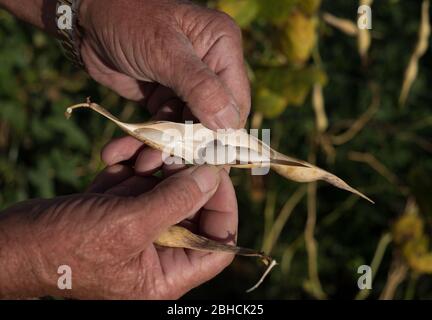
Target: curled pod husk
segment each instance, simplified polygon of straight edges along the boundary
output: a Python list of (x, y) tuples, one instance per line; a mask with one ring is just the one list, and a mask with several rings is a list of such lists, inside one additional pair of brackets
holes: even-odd
[[(288, 179), (299, 182), (311, 182), (319, 180), (325, 181), (337, 187), (353, 193), (373, 203), (373, 201), (338, 177), (307, 162), (279, 153), (256, 137), (248, 134), (245, 130), (237, 130), (213, 131), (198, 123), (178, 123), (166, 121), (158, 121), (134, 124), (122, 122), (102, 107), (89, 101), (88, 102), (68, 107), (65, 115), (69, 118), (75, 108), (89, 108), (99, 113), (112, 121), (128, 134), (148, 145), (163, 152), (168, 155), (183, 159), (187, 164), (200, 165), (204, 163), (219, 165), (226, 165), (239, 168), (262, 168), (269, 167), (282, 176)], [(227, 150), (227, 155), (231, 151), (232, 158), (221, 158), (216, 155), (222, 148)]]

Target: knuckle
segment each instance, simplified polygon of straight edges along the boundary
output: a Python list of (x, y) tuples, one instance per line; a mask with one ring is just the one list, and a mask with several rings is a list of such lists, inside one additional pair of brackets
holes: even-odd
[(215, 112), (224, 107), (228, 102), (224, 94), (224, 89), (222, 85), (218, 80), (215, 75), (211, 74), (210, 70), (203, 68), (196, 71), (193, 78), (194, 80), (190, 82), (190, 87), (188, 91), (189, 102), (193, 108), (195, 106), (200, 106), (203, 111), (211, 112)]
[(231, 16), (224, 12), (220, 11), (218, 11), (217, 14), (218, 14), (217, 17), (221, 23), (225, 24), (226, 25), (234, 23), (235, 24), (234, 20), (231, 17)]
[(223, 29), (227, 33), (235, 38), (241, 38), (241, 29), (239, 26), (232, 17), (227, 14), (223, 12), (220, 12), (220, 14), (218, 18)]

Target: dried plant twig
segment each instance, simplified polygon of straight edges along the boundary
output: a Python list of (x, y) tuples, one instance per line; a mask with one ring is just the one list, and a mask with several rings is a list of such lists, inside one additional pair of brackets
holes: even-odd
[(296, 192), (288, 199), (282, 208), (266, 238), (265, 238), (262, 249), (265, 252), (271, 252), (275, 243), (276, 243), (281, 233), (284, 226), (291, 215), (294, 209), (297, 205), (302, 199), (306, 193), (306, 188), (302, 186), (302, 187), (298, 188)]
[[(363, 28), (365, 29), (359, 29), (358, 32), (357, 42), (358, 46), (358, 51), (364, 65), (366, 62), (368, 57), (368, 53), (371, 43), (371, 37), (369, 29)], [(360, 0), (359, 2), (359, 6), (368, 5), (366, 6), (371, 6), (373, 1), (374, 0)]]
[(418, 34), (418, 40), (415, 48), (411, 56), (407, 67), (405, 73), (399, 100), (399, 106), (404, 107), (406, 103), (412, 85), (417, 77), (418, 71), (418, 66), (420, 58), (425, 54), (428, 48), (429, 40), (431, 29), (429, 14), (429, 7), (430, 5), (429, 0), (423, 0), (422, 4), (421, 13), (421, 19)]
[(352, 151), (348, 153), (348, 158), (353, 161), (362, 162), (368, 165), (382, 176), (391, 184), (397, 188), (400, 193), (404, 195), (408, 195), (410, 191), (408, 187), (404, 185), (402, 185), (398, 177), (393, 173), (381, 162), (371, 153), (362, 153)]
[(328, 119), (325, 111), (325, 107), (322, 84), (316, 83), (313, 87), (312, 99), (314, 111), (315, 113), (315, 120), (317, 129), (319, 133), (322, 133), (326, 131), (328, 127)]
[(331, 14), (327, 12), (324, 12), (322, 16), (323, 20), (328, 24), (333, 27), (348, 35), (349, 36), (357, 36), (359, 30), (356, 24), (352, 21), (348, 19), (340, 18)]
[(245, 291), (248, 293), (249, 293), (253, 291), (259, 287), (270, 272), (277, 264), (278, 263), (274, 260), (272, 260), (268, 267), (262, 276), (259, 280), (254, 286), (247, 290)]
[[(316, 182), (310, 182), (307, 187), (307, 219), (305, 227), (304, 236), (307, 254), (308, 256), (308, 273), (309, 277), (306, 286), (312, 295), (318, 299), (326, 299), (326, 295), (321, 285), (318, 272), (318, 252), (317, 243), (314, 236), (316, 224), (316, 215), (317, 211), (316, 204), (316, 196), (317, 186)], [(310, 155), (308, 160), (314, 163), (316, 158), (315, 152), (316, 152), (314, 143), (312, 142)]]
[(377, 88), (374, 86), (372, 86), (372, 101), (370, 105), (364, 114), (363, 114), (357, 119), (355, 121), (348, 130), (338, 135), (331, 136), (331, 140), (334, 145), (341, 145), (346, 143), (355, 137), (366, 125), (373, 117), (378, 110), (380, 103), (380, 97)]
[[(372, 282), (375, 277), (377, 273), (383, 257), (388, 246), (391, 242), (392, 241), (392, 237), (390, 233), (386, 233), (381, 236), (381, 237), (379, 241), (375, 252), (372, 261), (370, 265), (373, 272), (372, 273)], [(354, 299), (359, 300), (365, 300), (370, 293), (370, 290), (360, 290)]]
[(383, 290), (379, 298), (381, 300), (391, 300), (394, 298), (396, 291), (398, 287), (405, 279), (409, 268), (405, 262), (403, 261), (401, 257), (397, 257), (393, 260), (391, 268), (388, 275), (387, 281)]

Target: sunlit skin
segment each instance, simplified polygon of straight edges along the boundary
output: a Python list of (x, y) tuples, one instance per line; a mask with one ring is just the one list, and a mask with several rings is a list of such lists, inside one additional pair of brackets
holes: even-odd
[[(82, 56), (90, 75), (98, 82), (111, 88), (121, 95), (129, 99), (143, 102), (151, 113), (155, 114), (165, 107), (170, 109), (180, 117), (192, 114), (208, 127), (212, 129), (223, 127), (237, 128), (244, 126), (250, 107), (250, 91), (244, 63), (240, 30), (228, 15), (199, 6), (187, 1), (157, 0), (110, 1), (102, 0), (84, 1), (81, 10), (81, 23), (86, 31), (82, 45)], [(180, 97), (188, 106), (186, 111), (182, 102), (175, 97)], [(159, 85), (146, 82), (147, 78), (156, 81)]]
[[(192, 288), (213, 277), (226, 267), (234, 259), (232, 254), (208, 253), (182, 249), (156, 248), (152, 243), (164, 229), (178, 221), (195, 232), (226, 243), (233, 243), (237, 228), (237, 203), (233, 187), (226, 172), (212, 167), (194, 167), (174, 173), (177, 169), (168, 167), (154, 168), (163, 170), (165, 178), (161, 179), (149, 175), (137, 174), (129, 167), (118, 164), (106, 168), (95, 180), (85, 194), (72, 195), (48, 200), (34, 200), (16, 205), (2, 213), (1, 227), (2, 233), (2, 270), (0, 292), (3, 297), (24, 297), (50, 295), (78, 298), (155, 299), (178, 298)], [(57, 268), (64, 263), (73, 269), (73, 290), (58, 290), (57, 285)], [(201, 192), (195, 179), (206, 180), (208, 192)]]

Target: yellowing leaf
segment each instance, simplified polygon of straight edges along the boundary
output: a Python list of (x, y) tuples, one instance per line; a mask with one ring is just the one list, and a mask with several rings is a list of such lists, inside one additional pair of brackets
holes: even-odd
[(316, 42), (316, 33), (317, 19), (313, 17), (309, 17), (298, 11), (293, 11), (285, 23), (284, 28), (283, 36), (281, 40), (281, 47), (289, 62), (300, 64), (304, 63), (310, 58), (312, 50)]
[(321, 3), (321, 0), (301, 0), (298, 5), (301, 11), (306, 14), (308, 15), (312, 15), (316, 13)]
[(423, 222), (420, 217), (416, 214), (405, 214), (398, 219), (393, 228), (393, 236), (396, 243), (400, 244), (407, 241), (411, 239), (419, 239), (422, 237), (424, 226)]
[(417, 204), (414, 200), (409, 200), (404, 213), (396, 222), (393, 227), (393, 237), (395, 242), (400, 248), (409, 266), (418, 273), (432, 273), (432, 252), (429, 251), (429, 237), (424, 228), (424, 222), (419, 213), (419, 210)]
[(288, 103), (288, 99), (287, 98), (276, 93), (265, 87), (262, 87), (257, 90), (254, 103), (256, 110), (261, 112), (265, 117), (269, 118), (273, 118), (277, 117), (282, 114), (286, 107)]
[(432, 253), (427, 253), (416, 257), (412, 259), (410, 259), (410, 264), (413, 269), (420, 273), (424, 273), (431, 274), (432, 272)]
[(302, 0), (259, 0), (260, 7), (259, 12), (259, 17), (275, 25), (279, 25), (284, 24), (288, 20), (293, 9), (295, 8), (299, 1), (304, 1)]
[(274, 118), (282, 114), (287, 106), (302, 106), (311, 89), (315, 84), (324, 85), (327, 79), (324, 73), (319, 69), (315, 67), (310, 67), (298, 69), (280, 67), (261, 70), (256, 71), (257, 79), (254, 100), (254, 108), (258, 111), (262, 112), (265, 117), (270, 118)]
[(230, 0), (220, 0), (217, 4), (217, 8), (231, 16), (237, 23), (240, 27), (245, 28), (249, 26), (251, 22), (255, 19), (258, 13), (259, 9), (259, 0), (238, 0), (234, 1)]

